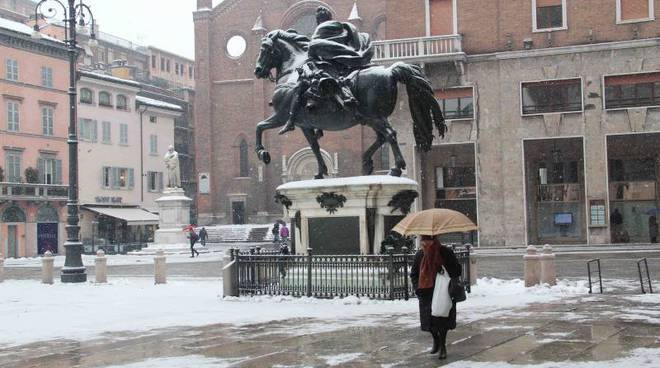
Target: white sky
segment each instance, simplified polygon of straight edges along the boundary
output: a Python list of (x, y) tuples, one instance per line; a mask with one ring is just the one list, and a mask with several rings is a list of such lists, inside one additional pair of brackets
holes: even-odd
[[(142, 45), (151, 45), (190, 58), (194, 58), (194, 26), (191, 13), (196, 9), (196, 0), (84, 0), (84, 3), (90, 6), (102, 32), (108, 33)], [(222, 0), (215, 0), (214, 3), (218, 3)]]

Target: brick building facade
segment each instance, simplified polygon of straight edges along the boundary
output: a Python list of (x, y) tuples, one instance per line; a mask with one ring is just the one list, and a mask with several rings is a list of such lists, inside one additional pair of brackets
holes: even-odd
[[(500, 245), (649, 242), (652, 209), (659, 206), (660, 153), (651, 142), (660, 138), (660, 82), (658, 0), (542, 0), (502, 1), (454, 0), (400, 0), (392, 1), (326, 1), (339, 20), (346, 20), (356, 11), (360, 29), (376, 36), (374, 62), (388, 64), (399, 60), (422, 65), (433, 84), (448, 121), (449, 133), (444, 140), (436, 140), (430, 153), (416, 151), (404, 92), (400, 94), (399, 107), (392, 119), (409, 166), (407, 175), (416, 179), (423, 187), (418, 208), (445, 207), (458, 209), (479, 223), (480, 231), (474, 241), (483, 246)], [(267, 105), (273, 86), (251, 76), (262, 32), (295, 24), (302, 28), (310, 21), (303, 18), (319, 1), (273, 1), (261, 12), (262, 2), (227, 0), (212, 9), (210, 1), (199, 0), (195, 14), (198, 100), (198, 171), (210, 176), (210, 194), (199, 195), (200, 217), (210, 223), (232, 223), (232, 203), (243, 202), (249, 223), (270, 219), (282, 211), (271, 201), (275, 186), (285, 181), (298, 179), (289, 166), (297, 150), (307, 147), (298, 131), (282, 138), (267, 132), (266, 143), (274, 157), (274, 164), (262, 168), (252, 151), (254, 128), (270, 111)], [(337, 152), (337, 176), (359, 175), (360, 154), (372, 132), (356, 128), (345, 132), (326, 135), (320, 143), (332, 160)], [(237, 34), (246, 40), (245, 55), (235, 59), (226, 53), (226, 43)], [(242, 139), (248, 144), (249, 176), (238, 175)]]

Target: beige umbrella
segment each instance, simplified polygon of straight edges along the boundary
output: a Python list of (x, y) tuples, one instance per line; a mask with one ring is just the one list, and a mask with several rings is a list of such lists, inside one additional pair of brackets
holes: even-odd
[(453, 210), (445, 209), (430, 209), (414, 213), (408, 215), (395, 226), (392, 230), (403, 235), (436, 235), (461, 232), (467, 232), (479, 229), (470, 219), (461, 213)]

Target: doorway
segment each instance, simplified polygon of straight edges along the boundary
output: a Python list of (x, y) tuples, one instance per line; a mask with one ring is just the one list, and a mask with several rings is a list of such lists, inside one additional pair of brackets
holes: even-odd
[(7, 230), (8, 228), (7, 243), (7, 258), (18, 258), (18, 225), (8, 225)]
[(37, 223), (37, 240), (38, 254), (43, 255), (47, 250), (54, 254), (58, 254), (58, 223)]
[(245, 203), (241, 201), (235, 201), (237, 202), (232, 202), (231, 207), (232, 205), (232, 214), (233, 224), (245, 224)]

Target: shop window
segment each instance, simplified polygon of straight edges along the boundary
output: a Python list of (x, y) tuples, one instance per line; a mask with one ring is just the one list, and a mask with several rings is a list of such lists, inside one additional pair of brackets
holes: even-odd
[(435, 92), (436, 97), (443, 113), (444, 118), (449, 120), (454, 119), (473, 119), (474, 113), (473, 88), (471, 87), (466, 88), (461, 87), (459, 88), (452, 88), (443, 90), (439, 90)]
[(653, 0), (616, 0), (617, 23), (628, 23), (652, 20), (654, 19), (654, 5)]
[(532, 0), (533, 4), (533, 27), (534, 31), (542, 31), (564, 29), (566, 28), (566, 0)]
[(605, 109), (616, 109), (636, 107), (656, 106), (660, 106), (660, 71), (653, 73), (646, 73), (629, 75), (607, 76), (604, 79), (605, 91)]
[(521, 87), (522, 97), (522, 115), (533, 115), (546, 113), (569, 112), (582, 112), (582, 86), (581, 79), (577, 79), (554, 80), (522, 83)]

